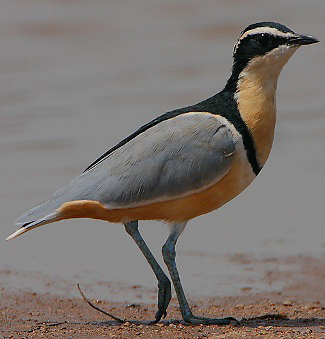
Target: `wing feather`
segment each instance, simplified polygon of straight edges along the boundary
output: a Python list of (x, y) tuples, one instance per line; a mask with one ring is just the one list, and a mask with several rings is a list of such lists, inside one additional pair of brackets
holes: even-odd
[(65, 202), (80, 200), (90, 200), (97, 201), (110, 209), (140, 206), (154, 202), (170, 200), (201, 191), (220, 180), (229, 170), (235, 150), (235, 143), (231, 125), (222, 117), (208, 113), (196, 113), (181, 114), (158, 123), (142, 132), (110, 153), (86, 171), (49, 197), (46, 201), (27, 212), (16, 221), (17, 225), (23, 226), (37, 221), (54, 212)]
[(235, 148), (234, 138), (229, 125), (224, 124), (223, 118), (207, 113), (187, 113), (162, 122), (146, 131), (115, 151), (106, 159), (89, 171), (90, 178), (93, 172), (100, 179), (93, 198), (109, 208), (120, 208), (143, 205), (156, 201), (161, 201), (173, 199), (200, 191), (221, 179), (229, 170)]

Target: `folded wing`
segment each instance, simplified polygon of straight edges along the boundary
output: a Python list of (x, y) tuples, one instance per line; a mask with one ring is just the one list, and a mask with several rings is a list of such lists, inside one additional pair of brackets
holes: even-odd
[(187, 113), (159, 122), (136, 136), (115, 150), (89, 169), (52, 195), (43, 203), (26, 213), (17, 220), (17, 224), (22, 227), (43, 219), (52, 214), (65, 202), (79, 200), (93, 200), (99, 202), (109, 209), (126, 208), (149, 204), (153, 202), (170, 200), (201, 191), (212, 185), (222, 178), (229, 170), (235, 150), (235, 144), (230, 125), (221, 117), (212, 113)]

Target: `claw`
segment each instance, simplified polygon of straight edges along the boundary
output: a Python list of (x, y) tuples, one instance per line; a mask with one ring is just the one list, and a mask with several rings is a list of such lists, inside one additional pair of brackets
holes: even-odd
[(155, 324), (158, 323), (161, 319), (162, 318), (164, 319), (166, 317), (167, 313), (166, 311), (163, 312), (159, 309), (156, 313), (155, 317), (156, 319), (151, 323)]
[(171, 297), (171, 284), (168, 278), (166, 276), (166, 278), (159, 281), (158, 288), (158, 310), (155, 317), (156, 319), (154, 323), (160, 322), (161, 318), (165, 318), (167, 314), (167, 308), (169, 304)]

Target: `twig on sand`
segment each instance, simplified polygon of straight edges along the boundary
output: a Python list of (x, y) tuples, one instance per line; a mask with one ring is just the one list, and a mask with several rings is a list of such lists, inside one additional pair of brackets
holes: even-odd
[(110, 317), (120, 323), (124, 323), (127, 321), (113, 315), (102, 309), (96, 306), (87, 299), (81, 289), (79, 283), (77, 283), (77, 286), (79, 291), (81, 295), (84, 300), (85, 301), (93, 308), (98, 311)]

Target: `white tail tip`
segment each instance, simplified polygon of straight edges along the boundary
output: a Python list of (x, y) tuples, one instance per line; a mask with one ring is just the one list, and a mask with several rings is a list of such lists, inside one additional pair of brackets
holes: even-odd
[(6, 240), (10, 240), (15, 238), (26, 232), (30, 230), (38, 227), (44, 225), (57, 221), (61, 220), (61, 219), (58, 212), (54, 212), (50, 214), (41, 219), (40, 219), (20, 228), (16, 231), (7, 237)]
[(5, 240), (10, 240), (15, 238), (28, 231), (28, 227), (27, 229), (25, 228), (21, 228), (19, 229), (7, 237)]

